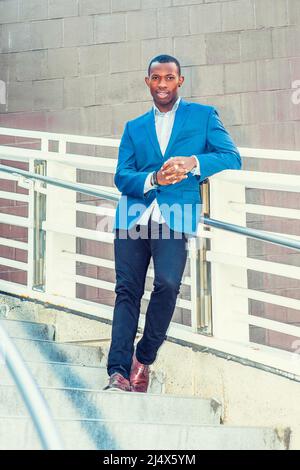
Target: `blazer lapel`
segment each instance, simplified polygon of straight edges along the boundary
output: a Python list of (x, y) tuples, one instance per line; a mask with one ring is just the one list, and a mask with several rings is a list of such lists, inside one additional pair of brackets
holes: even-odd
[(176, 111), (174, 123), (170, 138), (164, 156), (161, 151), (159, 143), (157, 137), (155, 125), (155, 119), (154, 115), (153, 108), (146, 114), (145, 125), (148, 135), (153, 146), (158, 155), (163, 159), (167, 159), (172, 146), (175, 141), (187, 118), (190, 110), (189, 103), (185, 101), (181, 98), (177, 111)]
[(190, 112), (189, 103), (185, 101), (181, 98), (177, 111), (176, 111), (174, 123), (170, 138), (164, 155), (164, 159), (170, 158), (169, 157), (169, 155), (173, 145), (187, 118)]
[(155, 121), (153, 107), (148, 113), (146, 116), (145, 123), (144, 122), (149, 137), (153, 147), (159, 156), (163, 159), (163, 157), (157, 137), (157, 135), (155, 125)]

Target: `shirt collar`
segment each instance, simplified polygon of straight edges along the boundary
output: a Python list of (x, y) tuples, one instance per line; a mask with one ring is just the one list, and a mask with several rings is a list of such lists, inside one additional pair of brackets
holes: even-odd
[(182, 97), (178, 97), (178, 98), (174, 104), (171, 110), (167, 112), (161, 112), (157, 107), (153, 101), (153, 106), (154, 114), (156, 115), (163, 116), (167, 114), (168, 113), (175, 113), (179, 105), (181, 98)]

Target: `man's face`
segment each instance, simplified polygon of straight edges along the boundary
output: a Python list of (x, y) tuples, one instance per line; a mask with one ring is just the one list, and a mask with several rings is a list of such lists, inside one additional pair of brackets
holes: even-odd
[(171, 109), (178, 97), (178, 87), (184, 82), (184, 77), (179, 75), (177, 66), (174, 62), (166, 63), (153, 62), (151, 66), (149, 77), (145, 77), (145, 81), (149, 88), (152, 96), (155, 103), (160, 109), (165, 110)]

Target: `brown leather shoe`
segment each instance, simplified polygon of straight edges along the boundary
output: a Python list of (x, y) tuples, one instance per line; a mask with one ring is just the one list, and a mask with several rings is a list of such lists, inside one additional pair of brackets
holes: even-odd
[(108, 385), (102, 390), (106, 390), (126, 391), (131, 392), (131, 388), (129, 380), (124, 377), (119, 373), (115, 371), (110, 377)]
[(150, 365), (145, 365), (139, 362), (134, 353), (133, 357), (130, 375), (130, 379), (131, 391), (134, 392), (141, 392), (146, 393), (148, 388), (149, 382)]

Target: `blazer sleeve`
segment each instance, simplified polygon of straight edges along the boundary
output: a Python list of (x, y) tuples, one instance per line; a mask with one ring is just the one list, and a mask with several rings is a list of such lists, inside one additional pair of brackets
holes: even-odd
[(236, 146), (220, 120), (217, 110), (213, 106), (208, 117), (207, 130), (207, 140), (206, 147), (208, 151), (201, 154), (195, 155), (200, 163), (201, 172), (200, 176), (196, 176), (199, 181), (200, 182), (212, 175), (226, 169), (241, 169), (241, 158), (238, 150)]
[(144, 189), (145, 181), (149, 173), (149, 172), (137, 171), (136, 164), (135, 151), (131, 136), (130, 137), (127, 121), (119, 147), (118, 160), (116, 171), (114, 178), (114, 182), (116, 186), (122, 194), (140, 198), (145, 198)]

